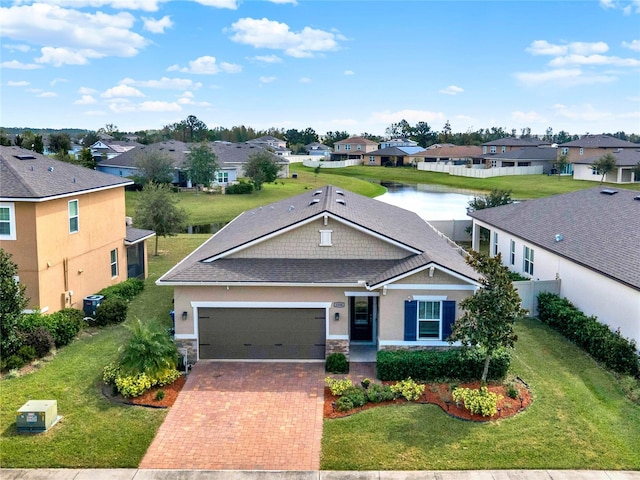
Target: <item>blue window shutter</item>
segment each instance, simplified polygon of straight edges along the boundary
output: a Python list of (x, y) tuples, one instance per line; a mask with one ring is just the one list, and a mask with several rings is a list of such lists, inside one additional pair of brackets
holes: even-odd
[(417, 341), (417, 309), (418, 301), (405, 301), (404, 328), (404, 341)]
[(442, 340), (445, 340), (451, 335), (454, 323), (455, 323), (456, 305), (456, 301), (442, 301), (443, 309), (442, 334)]

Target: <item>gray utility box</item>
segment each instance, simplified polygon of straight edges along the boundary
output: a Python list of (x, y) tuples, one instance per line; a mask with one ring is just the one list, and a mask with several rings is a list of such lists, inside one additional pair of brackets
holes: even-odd
[(57, 400), (31, 400), (26, 403), (18, 410), (16, 422), (18, 432), (44, 432), (54, 424), (58, 420), (57, 411)]

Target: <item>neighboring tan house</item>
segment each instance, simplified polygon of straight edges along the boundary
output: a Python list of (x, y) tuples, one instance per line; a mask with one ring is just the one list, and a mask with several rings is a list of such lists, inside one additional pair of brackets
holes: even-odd
[(424, 151), (423, 147), (415, 146), (409, 146), (405, 147), (388, 147), (372, 151), (365, 155), (365, 164), (367, 165), (400, 167), (401, 166), (410, 165), (412, 156), (419, 152)]
[(622, 335), (635, 340), (640, 346), (640, 192), (621, 189), (607, 189), (599, 187), (481, 210), (469, 214), (473, 220), (473, 248), (479, 250), (480, 228), (489, 229), (491, 254), (501, 253), (504, 264), (514, 271), (536, 280), (560, 280), (560, 295), (567, 298), (587, 315), (594, 315), (613, 330), (620, 329)]
[(412, 155), (410, 160), (412, 164), (419, 162), (443, 163), (451, 165), (467, 165), (480, 164), (483, 162), (482, 155), (482, 148), (478, 146), (461, 146), (450, 144), (445, 144), (441, 145), (435, 145)]
[[(483, 156), (485, 164), (493, 168), (510, 167), (519, 167), (542, 166), (543, 170), (542, 173), (547, 174), (557, 173), (556, 166), (558, 148), (550, 146), (535, 146), (533, 147), (524, 147), (512, 149), (503, 153), (487, 154)], [(571, 164), (567, 164), (561, 174), (572, 174)]]
[[(171, 160), (172, 166), (172, 183), (181, 186), (191, 186), (186, 169), (187, 156), (193, 144), (173, 140), (146, 145), (142, 145), (138, 148), (124, 153), (110, 160), (101, 162), (96, 170), (122, 177), (131, 177), (139, 173), (136, 165), (139, 155), (148, 153), (152, 154), (156, 153), (168, 156)], [(259, 152), (267, 152), (282, 167), (278, 177), (287, 178), (289, 174), (289, 163), (287, 159), (278, 156), (258, 145), (250, 143), (233, 143), (216, 141), (207, 144), (216, 156), (219, 167), (213, 184), (226, 185), (235, 182), (244, 175), (244, 168), (250, 155)]]
[(452, 324), (462, 314), (458, 305), (478, 288), (477, 273), (466, 263), (457, 246), (453, 246), (415, 213), (332, 186), (325, 186), (287, 199), (242, 213), (158, 280), (157, 285), (174, 287), (175, 337), (180, 346), (188, 350), (190, 361), (201, 359), (322, 359), (334, 352), (349, 354), (351, 345), (369, 345), (375, 349), (446, 347)]
[[(82, 308), (83, 298), (109, 286), (127, 279), (129, 270), (134, 267), (136, 276), (146, 275), (146, 257), (145, 240), (154, 233), (147, 231), (131, 232), (127, 242), (124, 187), (133, 183), (127, 180), (61, 161), (19, 147), (0, 147), (0, 247), (12, 255), (12, 260), (18, 267), (19, 282), (27, 286), (26, 296), (30, 298), (29, 308), (53, 312), (65, 307)], [(128, 266), (127, 249), (136, 244), (136, 254), (144, 258), (132, 259)]]
[(523, 138), (511, 137), (507, 137), (499, 139), (488, 142), (482, 144), (482, 153), (487, 154), (504, 153), (516, 149), (527, 147), (550, 146), (550, 142), (542, 141), (535, 137), (527, 137)]
[(640, 181), (640, 175), (634, 175), (633, 169), (640, 161), (640, 144), (630, 142), (604, 135), (587, 135), (579, 139), (559, 145), (559, 155), (565, 154), (569, 163), (573, 165), (573, 179), (583, 180), (600, 181), (603, 175), (591, 168), (592, 163), (610, 152), (616, 159), (616, 168), (605, 177), (604, 181), (614, 183), (628, 183)]
[(378, 144), (371, 140), (361, 137), (351, 137), (334, 143), (334, 150), (331, 156), (331, 161), (356, 160), (363, 161), (366, 153), (374, 151), (378, 149)]

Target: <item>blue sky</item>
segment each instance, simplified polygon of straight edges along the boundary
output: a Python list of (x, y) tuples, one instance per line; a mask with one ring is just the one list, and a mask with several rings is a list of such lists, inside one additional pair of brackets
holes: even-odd
[(210, 127), (244, 125), (256, 128), (313, 128), (319, 135), (334, 130), (382, 135), (389, 124), (405, 119), (412, 125), (423, 120), (439, 132), (448, 120), (454, 133), (500, 126), (506, 130), (528, 128), (541, 135), (549, 127), (574, 134), (614, 132), (640, 133), (640, 0), (542, 1), (421, 1), (191, 0), (3, 0), (0, 9), (0, 125), (7, 127), (61, 128), (66, 127), (96, 129), (112, 123), (122, 131), (158, 129), (194, 114)]

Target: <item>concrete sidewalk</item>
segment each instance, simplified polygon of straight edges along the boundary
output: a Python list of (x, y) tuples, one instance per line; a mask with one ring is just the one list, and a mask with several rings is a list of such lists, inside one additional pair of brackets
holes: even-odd
[(540, 480), (640, 480), (640, 472), (622, 471), (558, 470), (492, 470), (470, 471), (301, 471), (255, 471), (209, 470), (170, 470), (134, 469), (1, 469), (0, 476), (1, 480)]

